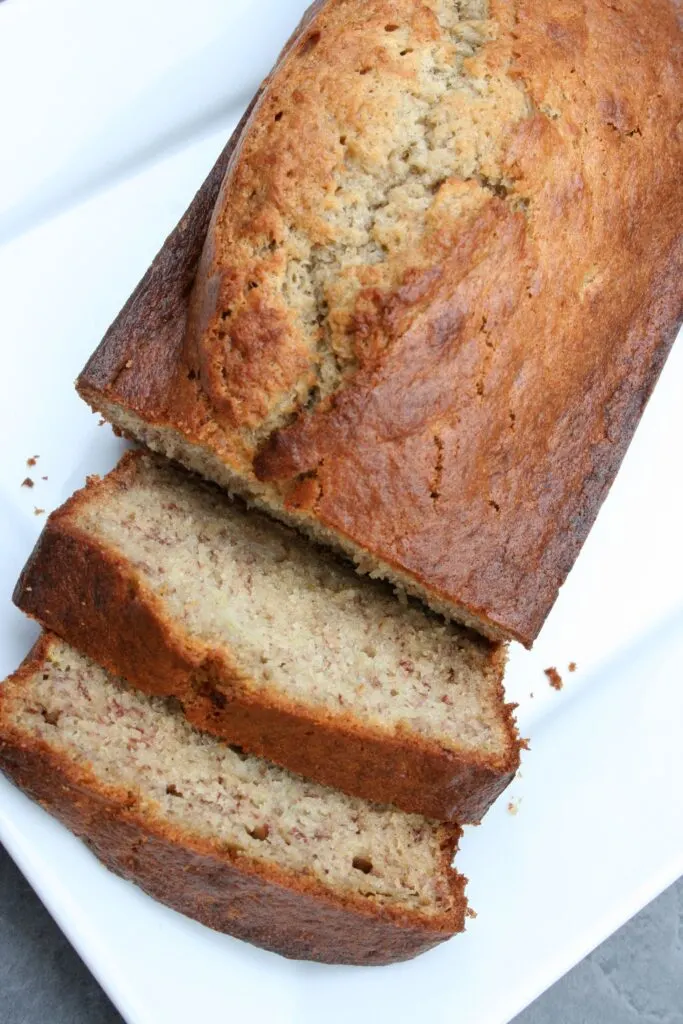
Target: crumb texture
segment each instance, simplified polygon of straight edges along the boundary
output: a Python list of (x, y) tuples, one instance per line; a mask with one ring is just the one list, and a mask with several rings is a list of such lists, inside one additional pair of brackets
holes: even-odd
[(351, 567), (318, 550), (290, 530), (236, 503), (192, 477), (151, 457), (141, 456), (102, 490), (96, 489), (76, 506), (75, 525), (124, 558), (139, 579), (161, 601), (166, 618), (186, 636), (212, 650), (225, 652), (248, 688), (274, 691), (300, 705), (323, 708), (333, 714), (353, 714), (360, 722), (384, 733), (399, 730), (437, 740), (447, 748), (504, 757), (509, 750), (510, 738), (500, 692), (498, 656), (488, 647), (454, 626), (398, 600), (386, 585), (359, 577)]
[(435, 916), (451, 909), (451, 876), (442, 856), (448, 830), (420, 817), (369, 804), (309, 782), (192, 730), (173, 703), (140, 695), (61, 642), (54, 640), (41, 670), (20, 684), (9, 682), (3, 705), (4, 729), (12, 728), (33, 742), (39, 738), (62, 757), (92, 771), (101, 785), (117, 787), (153, 821), (169, 824), (185, 835), (208, 839), (219, 851), (273, 865), (297, 877), (312, 877), (338, 894), (361, 894), (376, 905), (391, 904)]

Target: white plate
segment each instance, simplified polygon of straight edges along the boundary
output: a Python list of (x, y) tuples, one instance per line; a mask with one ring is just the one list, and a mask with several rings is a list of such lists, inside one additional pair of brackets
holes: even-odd
[[(520, 703), (520, 723), (533, 742), (520, 777), (479, 829), (468, 829), (458, 863), (470, 878), (469, 897), (478, 914), (466, 933), (412, 963), (374, 970), (292, 963), (208, 930), (158, 905), (103, 869), (83, 846), (9, 785), (0, 779), (0, 838), (126, 1018), (136, 1024), (245, 1017), (254, 1022), (357, 1024), (389, 1018), (397, 1024), (430, 1017), (435, 1023), (503, 1024), (683, 871), (683, 667), (683, 543), (680, 533), (683, 346), (674, 350), (616, 484), (532, 655), (515, 649), (508, 677), (509, 694)], [(207, 172), (239, 112), (238, 93), (221, 128), (0, 248), (0, 342), (4, 359), (0, 385), (0, 590), (0, 673), (11, 671), (24, 654), (36, 630), (8, 603), (13, 583), (45, 519), (33, 507), (52, 509), (90, 474), (113, 466), (121, 445), (77, 399), (71, 382)], [(542, 669), (556, 664), (566, 682), (561, 694), (549, 688)], [(32, 490), (20, 486), (27, 473), (37, 482)], [(39, 454), (38, 465), (27, 470), (26, 458)], [(578, 672), (567, 673), (568, 662), (578, 662)], [(132, 139), (131, 161), (141, 158)], [(28, 203), (40, 197), (27, 186)], [(304, 4), (290, 3), (290, 16)]]
[(200, 125), (209, 126), (245, 106), (307, 5), (307, 0), (168, 0), (117, 0), (116, 4), (84, 0), (8, 0), (0, 6), (0, 94), (6, 99), (0, 107), (0, 137), (3, 141), (3, 158), (0, 162), (0, 242), (6, 241), (70, 202), (164, 150), (182, 143)]

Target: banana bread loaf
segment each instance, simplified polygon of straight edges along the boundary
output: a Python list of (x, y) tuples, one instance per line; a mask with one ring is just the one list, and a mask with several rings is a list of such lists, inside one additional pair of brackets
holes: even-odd
[(683, 302), (682, 33), (675, 5), (669, 0), (329, 0), (310, 13), (186, 216), (84, 371), (77, 386), (86, 400), (120, 428), (349, 554), (361, 569), (398, 582), (439, 610), (495, 637), (533, 642), (610, 486), (680, 323)]
[(459, 835), (458, 829), (353, 798), (304, 780), (192, 729), (172, 702), (140, 694), (52, 636), (44, 635), (21, 669), (0, 687), (0, 770), (85, 841), (108, 868), (133, 881), (157, 899), (206, 925), (289, 957), (350, 964), (383, 964), (410, 958), (463, 929), (466, 910), (463, 879), (450, 866)]
[(179, 698), (191, 723), (303, 775), (352, 794), (444, 820), (476, 823), (511, 779), (519, 763), (519, 742), (501, 684), (505, 651), (419, 608), (402, 606), (384, 583), (368, 580), (283, 525), (235, 503), (218, 490), (155, 456), (130, 452), (104, 481), (93, 480), (50, 518), (14, 591), (18, 606), (111, 671), (149, 693)]

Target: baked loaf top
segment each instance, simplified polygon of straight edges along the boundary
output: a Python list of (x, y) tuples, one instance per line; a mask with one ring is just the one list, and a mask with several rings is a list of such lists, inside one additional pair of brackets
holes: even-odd
[(386, 584), (361, 578), (352, 569), (292, 530), (229, 499), (216, 488), (151, 454), (129, 452), (105, 479), (92, 479), (49, 519), (15, 589), (14, 602), (48, 628), (110, 670), (148, 692), (178, 697), (192, 723), (307, 777), (362, 797), (445, 820), (476, 822), (511, 779), (519, 763), (519, 740), (501, 687), (505, 652), (483, 639), (413, 605), (401, 605)]
[(289, 956), (335, 962), (380, 964), (411, 957), (464, 928), (464, 880), (450, 866), (460, 830), (342, 795), (295, 776), (195, 731), (171, 703), (138, 693), (47, 633), (20, 670), (0, 687), (0, 768), (81, 836), (112, 869), (139, 883), (153, 896), (208, 925)]
[[(446, 612), (488, 633), (532, 643), (616, 473), (680, 320), (683, 297), (682, 229), (681, 28), (669, 0), (570, 3), (560, 0), (384, 0), (329, 0), (314, 11), (283, 56), (235, 141), (209, 227), (187, 315), (188, 273), (200, 234), (206, 230), (205, 196), (156, 262), (156, 285), (185, 260), (184, 299), (166, 306), (182, 321), (183, 344), (169, 347), (165, 324), (155, 336), (155, 274), (143, 286), (81, 378), (81, 393), (116, 422), (141, 436), (127, 412), (167, 433), (146, 441), (168, 449), (174, 432), (190, 443), (183, 460), (349, 552), (361, 566), (394, 579)], [(151, 359), (164, 369), (152, 380)]]

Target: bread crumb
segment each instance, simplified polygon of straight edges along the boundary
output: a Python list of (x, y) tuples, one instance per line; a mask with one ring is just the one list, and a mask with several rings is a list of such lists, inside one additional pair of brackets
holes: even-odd
[(472, 908), (468, 906), (466, 909), (465, 914), (466, 917), (472, 919), (476, 919), (478, 915), (476, 911)]
[(534, 697), (534, 693), (532, 692), (530, 692), (529, 696), (533, 699)]
[(40, 456), (36, 455), (31, 457), (26, 460), (26, 465), (30, 467), (31, 467), (35, 466)]
[(570, 662), (568, 666), (568, 670), (572, 673), (576, 671), (577, 667), (577, 666), (576, 662), (572, 661), (573, 662)]
[(563, 688), (563, 681), (561, 675), (555, 667), (550, 667), (543, 670), (548, 679), (551, 686), (558, 691)]
[(45, 509), (43, 508), (34, 507), (34, 515), (38, 516), (43, 514), (45, 513)]
[(100, 418), (98, 422), (98, 426), (100, 427), (104, 425), (105, 425), (106, 421), (104, 418)]
[(34, 487), (34, 482), (31, 478), (27, 476), (22, 482), (21, 486), (23, 487), (32, 488)]
[(520, 798), (516, 800), (512, 800), (508, 803), (507, 808), (508, 813), (514, 816), (518, 815), (519, 809), (519, 805), (522, 799)]
[(129, 359), (125, 364), (125, 368), (127, 369), (131, 368), (133, 364), (132, 359)]

